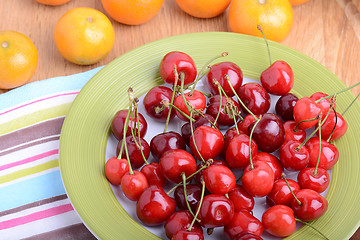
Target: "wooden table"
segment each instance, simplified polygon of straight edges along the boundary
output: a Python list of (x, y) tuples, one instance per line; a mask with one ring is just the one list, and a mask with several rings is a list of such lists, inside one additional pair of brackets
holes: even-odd
[[(116, 35), (115, 44), (109, 55), (99, 63), (89, 66), (79, 66), (66, 61), (56, 49), (53, 38), (53, 30), (58, 19), (68, 10), (77, 7), (89, 7), (97, 9), (105, 13), (100, 0), (73, 0), (62, 6), (52, 7), (39, 4), (34, 0), (0, 0), (0, 30), (13, 30), (23, 33), (32, 39), (39, 52), (39, 65), (34, 75), (30, 81), (36, 81), (53, 77), (83, 72), (108, 63), (128, 51), (149, 42), (170, 36), (193, 32), (230, 31), (227, 22), (227, 12), (215, 18), (209, 19), (198, 19), (190, 16), (181, 11), (174, 0), (165, 0), (163, 7), (155, 18), (149, 22), (138, 26), (129, 26), (118, 23), (112, 20)], [(291, 33), (282, 43), (299, 51), (318, 61), (341, 79), (349, 86), (359, 81), (360, 71), (360, 14), (356, 12), (360, 7), (360, 0), (353, 0), (353, 8), (351, 8), (351, 0), (311, 0), (305, 4), (294, 7), (294, 23)], [(360, 239), (360, 230), (351, 239)], [(352, 90), (356, 94), (360, 92), (360, 88)], [(5, 91), (0, 89), (0, 93)]]

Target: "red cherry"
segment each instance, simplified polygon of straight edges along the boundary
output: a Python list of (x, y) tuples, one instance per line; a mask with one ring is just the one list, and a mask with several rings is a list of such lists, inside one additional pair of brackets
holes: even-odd
[(207, 75), (207, 80), (206, 82), (210, 90), (213, 95), (218, 94), (219, 94), (218, 88), (213, 82), (214, 79), (216, 79), (225, 92), (228, 97), (231, 97), (235, 95), (229, 85), (228, 80), (224, 77), (227, 75), (231, 83), (231, 84), (235, 91), (237, 91), (240, 86), (242, 85), (243, 79), (243, 74), (239, 66), (234, 63), (230, 62), (222, 62), (220, 63), (212, 65)]
[(297, 101), (294, 107), (293, 112), (294, 118), (297, 123), (301, 122), (299, 126), (303, 128), (303, 129), (307, 129), (312, 127), (316, 124), (317, 124), (318, 120), (314, 120), (302, 122), (300, 121), (314, 119), (322, 112), (322, 108), (312, 99), (308, 97), (303, 97)]
[(195, 231), (195, 232), (192, 231), (190, 232), (186, 230), (179, 230), (179, 231), (175, 233), (171, 239), (172, 240), (204, 240), (204, 237), (202, 233), (198, 232)]
[(234, 173), (227, 167), (220, 165), (212, 165), (205, 169), (203, 176), (205, 183), (206, 187), (209, 191), (210, 193), (223, 195), (229, 192), (235, 187), (236, 183), (236, 179)]
[(298, 182), (302, 189), (303, 188), (311, 189), (313, 190), (320, 193), (325, 191), (329, 185), (330, 183), (330, 178), (329, 174), (326, 170), (322, 168), (318, 168), (317, 171), (316, 175), (314, 174), (315, 168), (316, 167), (312, 167), (310, 168), (306, 168), (300, 171), (297, 177)]
[(267, 163), (270, 166), (274, 173), (274, 179), (276, 179), (280, 178), (283, 171), (284, 170), (282, 165), (281, 164), (279, 159), (273, 155), (265, 152), (258, 152), (256, 156), (253, 158), (253, 162), (259, 161), (263, 161)]
[[(189, 211), (187, 210), (181, 210), (183, 211), (178, 211), (173, 213), (166, 221), (164, 225), (166, 236), (170, 239), (172, 238), (175, 233), (181, 230), (187, 230), (190, 226), (193, 219), (193, 217)], [(195, 222), (191, 229), (191, 232), (200, 232), (202, 235), (202, 228)]]
[(276, 61), (261, 74), (260, 79), (262, 85), (266, 90), (269, 93), (282, 96), (289, 92), (292, 88), (294, 83), (294, 75), (292, 69), (289, 64), (284, 61), (279, 60), (277, 61)]
[[(228, 113), (231, 111), (227, 106), (230, 105), (229, 102), (234, 107), (235, 113), (240, 111), (240, 106), (234, 99), (230, 98), (228, 98), (229, 104), (225, 103), (227, 102), (226, 97), (222, 95), (221, 98), (220, 98), (220, 95), (215, 95), (209, 99), (209, 103), (210, 103), (206, 110), (206, 113), (216, 118), (218, 114), (220, 108), (220, 113), (217, 122), (221, 126), (231, 126), (235, 124), (234, 119), (233, 117), (229, 117)], [(239, 117), (235, 115), (235, 120), (237, 121)], [(220, 104), (220, 100), (221, 99), (221, 106)]]
[(225, 236), (229, 239), (232, 239), (237, 235), (241, 233), (251, 233), (257, 236), (261, 236), (263, 232), (263, 227), (260, 221), (249, 212), (245, 210), (241, 210), (241, 211), (236, 212), (231, 222), (224, 227), (224, 232)]
[(289, 170), (301, 170), (305, 168), (309, 163), (309, 153), (306, 147), (302, 146), (299, 150), (298, 148), (301, 144), (301, 142), (295, 140), (291, 140), (286, 142), (282, 145), (280, 149), (279, 154), (280, 161), (284, 168), (288, 169)]
[(240, 133), (243, 134), (245, 133), (243, 132), (242, 131), (238, 129), (238, 131), (234, 126), (233, 128), (229, 128), (224, 135), (224, 145), (223, 149), (222, 154), (225, 159), (226, 155), (226, 150), (230, 142), (233, 138), (234, 137), (240, 134)]
[(254, 169), (251, 169), (250, 163), (245, 169), (242, 178), (242, 184), (244, 188), (248, 193), (254, 197), (263, 197), (269, 194), (271, 191), (273, 187), (274, 181), (274, 173), (270, 166), (265, 162), (261, 161), (258, 161), (253, 163)]
[(264, 239), (259, 236), (249, 233), (243, 232), (245, 233), (240, 233), (233, 237), (232, 240), (262, 240)]
[(324, 123), (321, 127), (321, 135), (322, 139), (327, 140), (330, 136), (330, 135), (334, 128), (336, 121), (336, 126), (334, 131), (332, 135), (331, 136), (330, 141), (334, 141), (340, 138), (346, 133), (347, 129), (347, 123), (345, 120), (341, 115), (342, 114), (336, 113), (337, 117), (336, 117), (334, 112), (332, 110)]
[(150, 144), (150, 150), (152, 154), (152, 155), (157, 161), (161, 158), (162, 154), (168, 150), (175, 149), (181, 149), (185, 150), (186, 146), (184, 140), (181, 135), (176, 132), (171, 131), (169, 132), (161, 133), (156, 135), (151, 139)]
[[(190, 92), (184, 94), (186, 101), (190, 103), (194, 108), (200, 110), (202, 113), (206, 106), (206, 99), (203, 93), (199, 92), (201, 91), (194, 90), (191, 96), (190, 97)], [(190, 116), (190, 113), (183, 99), (182, 95), (180, 95), (176, 97), (174, 101), (174, 105), (178, 108), (184, 113), (188, 116)], [(176, 114), (180, 119), (184, 121), (188, 121), (188, 119), (182, 115), (179, 111), (176, 111)]]
[[(112, 121), (111, 128), (111, 130), (113, 134), (117, 140), (121, 140), (123, 138), (124, 124), (125, 123), (128, 112), (127, 108), (126, 110), (121, 110), (117, 112)], [(131, 128), (136, 125), (137, 126), (135, 130), (135, 135), (138, 136), (138, 129), (140, 129), (140, 136), (143, 138), (147, 130), (147, 123), (145, 119), (141, 113), (138, 113), (139, 125), (138, 127), (138, 125), (134, 114), (130, 115), (129, 126), (127, 130), (126, 136), (132, 135), (131, 134)]]
[(122, 178), (125, 173), (129, 171), (128, 161), (125, 159), (117, 159), (116, 157), (112, 157), (106, 162), (105, 167), (105, 174), (109, 182), (114, 185), (120, 185), (121, 183)]
[(142, 193), (143, 193), (145, 189), (147, 189), (149, 185), (148, 184), (147, 180), (143, 173), (142, 173), (138, 171), (134, 170), (132, 175), (130, 172), (125, 173), (121, 181), (121, 187), (123, 192), (127, 198), (133, 201), (137, 201)]
[[(159, 68), (161, 78), (167, 83), (171, 84), (175, 84), (174, 66), (176, 66), (178, 74), (184, 74), (184, 83), (185, 85), (191, 83), (195, 80), (197, 75), (197, 71), (195, 63), (191, 57), (185, 53), (176, 51), (174, 51), (166, 54), (162, 60), (160, 64), (160, 70)], [(180, 81), (179, 80), (178, 85), (180, 85)]]
[[(201, 194), (202, 190), (201, 191), (201, 186), (197, 184), (187, 184), (186, 187), (187, 199), (190, 206), (193, 212), (196, 212), (196, 209), (199, 202), (201, 198)], [(185, 198), (184, 187), (185, 186), (181, 185), (175, 189), (174, 193), (174, 197), (178, 208), (183, 209), (188, 209)]]
[(211, 194), (204, 197), (201, 206), (198, 216), (198, 218), (201, 222), (200, 223), (203, 227), (207, 228), (211, 228), (220, 227), (226, 225), (231, 222), (234, 215), (234, 208), (233, 204), (229, 199), (222, 195)]
[[(162, 101), (171, 102), (172, 96), (172, 92), (173, 92), (170, 88), (162, 86), (156, 86), (151, 89), (145, 96), (143, 100), (144, 107), (148, 115), (152, 118), (158, 121), (162, 122), (166, 122), (170, 107), (169, 106), (164, 108), (162, 102), (161, 104)], [(172, 110), (170, 115), (170, 119), (174, 118), (175, 114), (175, 110)]]
[[(265, 113), (269, 110), (270, 106), (270, 97), (266, 90), (259, 84), (257, 83), (246, 83), (241, 86), (238, 91), (238, 95), (247, 108), (254, 114), (256, 115), (260, 115)], [(244, 109), (243, 109), (246, 114), (248, 112)]]
[[(201, 170), (195, 175), (196, 182), (197, 180), (198, 184), (199, 182), (200, 184), (203, 179), (203, 174), (205, 170), (205, 169)], [(212, 161), (211, 165), (221, 165), (227, 167), (229, 167), (227, 163), (226, 162), (221, 160), (216, 160), (216, 159)], [(198, 164), (197, 168), (198, 170), (204, 166), (203, 163), (199, 163), (201, 164)]]
[(289, 120), (284, 123), (285, 135), (285, 142), (289, 141), (290, 140), (296, 140), (300, 142), (302, 142), (304, 141), (306, 137), (306, 133), (305, 130), (298, 126), (295, 130), (295, 128), (297, 124), (295, 121)]
[(234, 206), (235, 212), (242, 210), (252, 211), (252, 210), (254, 207), (255, 202), (253, 197), (245, 191), (245, 190), (242, 186), (237, 184), (234, 189), (231, 190), (228, 195), (230, 200), (233, 202)]
[[(324, 99), (320, 101), (317, 103), (322, 110), (322, 114), (323, 118), (325, 117), (328, 112), (330, 108), (331, 102), (332, 101), (328, 98), (329, 99)], [(311, 100), (312, 98), (315, 102), (316, 101), (324, 97), (326, 97), (329, 95), (322, 92), (317, 92), (310, 96)], [(336, 108), (336, 106), (334, 103), (334, 108)]]
[[(126, 144), (128, 151), (130, 161), (133, 168), (139, 168), (145, 163), (142, 155), (141, 152), (140, 148), (138, 148), (139, 141), (137, 136), (135, 139), (131, 136), (127, 136), (129, 137), (126, 137)], [(141, 148), (143, 152), (145, 159), (148, 159), (150, 155), (150, 149), (149, 145), (145, 139), (141, 138), (140, 137), (141, 144)], [(118, 156), (120, 151), (122, 143), (122, 140), (120, 140), (117, 146), (116, 153)], [(126, 158), (126, 153), (124, 149), (123, 152), (121, 156), (122, 158)], [(137, 141), (137, 145), (135, 142), (133, 141)]]
[(184, 150), (179, 149), (175, 149), (173, 150), (169, 150), (164, 153), (160, 159), (159, 164), (160, 162), (160, 168), (162, 173), (164, 174), (165, 178), (172, 182), (177, 183), (181, 182), (182, 178), (181, 174), (185, 172), (185, 176), (189, 176), (195, 172), (197, 167), (196, 162), (192, 155)]
[(313, 190), (309, 189), (302, 189), (296, 193), (295, 194), (295, 195), (301, 203), (301, 206), (294, 198), (291, 204), (291, 208), (294, 210), (295, 216), (302, 220), (307, 222), (310, 221), (317, 219), (323, 215), (326, 211), (328, 206), (328, 203), (326, 199), (317, 192)]
[(164, 187), (166, 183), (166, 180), (162, 173), (160, 169), (160, 164), (155, 162), (149, 163), (142, 167), (141, 172), (143, 173), (147, 180), (149, 185), (157, 185), (161, 187)]
[[(278, 205), (285, 205), (290, 206), (291, 203), (293, 199), (294, 199), (292, 194), (284, 179), (279, 179), (274, 182), (274, 185), (271, 191), (266, 197), (266, 201), (269, 206)], [(301, 189), (298, 183), (297, 182), (290, 179), (287, 179), (289, 185), (292, 191), (295, 193)]]
[(283, 121), (294, 120), (293, 113), (293, 109), (295, 105), (298, 100), (298, 97), (291, 93), (287, 93), (279, 98), (275, 106), (275, 110), (277, 114)]
[[(203, 158), (205, 160), (212, 159), (218, 156), (221, 152), (223, 148), (224, 144), (224, 138), (221, 132), (218, 130), (214, 128), (207, 126), (203, 125), (197, 128), (196, 128), (194, 132), (192, 137), (190, 139), (190, 147), (191, 151), (197, 159), (201, 159)], [(200, 156), (201, 154), (202, 158)], [(195, 147), (196, 144), (196, 149)]]
[[(246, 115), (242, 121), (239, 121), (237, 125), (238, 129), (245, 133), (247, 133), (247, 128), (248, 130), (249, 125), (256, 121), (254, 118), (251, 114), (247, 114), (249, 115)], [(254, 116), (258, 117), (260, 116), (256, 115)]]
[(149, 226), (156, 226), (162, 224), (165, 220), (169, 218), (171, 214), (175, 211), (176, 207), (176, 203), (174, 199), (168, 196), (160, 186), (152, 185), (145, 190), (141, 195), (137, 202), (136, 207), (136, 212), (139, 219), (145, 224)]
[[(226, 150), (226, 161), (230, 168), (233, 168), (238, 169), (246, 167), (250, 162), (249, 153), (249, 143), (250, 137), (245, 134), (240, 134), (236, 136), (230, 141), (230, 142)], [(257, 153), (258, 150), (257, 145), (253, 139), (251, 139), (251, 156), (254, 157)]]
[(294, 212), (290, 207), (283, 205), (276, 205), (267, 209), (263, 214), (262, 218), (262, 222), (264, 230), (274, 236), (279, 237), (286, 237), (291, 235), (296, 229), (296, 222), (294, 214)]
[[(339, 154), (338, 150), (335, 145), (325, 141), (326, 140), (321, 140), (321, 153), (320, 158), (319, 167), (324, 169), (327, 170), (331, 169), (337, 162), (339, 158)], [(307, 143), (305, 145), (308, 150), (309, 154), (309, 166), (312, 167), (316, 167), (316, 164), (318, 160), (319, 148), (319, 139), (318, 137), (314, 137), (309, 139)]]

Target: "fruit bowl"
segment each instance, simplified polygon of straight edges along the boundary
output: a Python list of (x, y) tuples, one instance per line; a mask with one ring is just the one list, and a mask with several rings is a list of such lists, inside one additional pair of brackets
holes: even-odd
[[(197, 66), (201, 66), (214, 56), (225, 51), (230, 55), (218, 61), (231, 61), (239, 65), (243, 71), (245, 77), (256, 80), (260, 77), (261, 72), (269, 66), (266, 47), (263, 39), (250, 36), (232, 33), (194, 33), (167, 38), (144, 45), (121, 56), (103, 68), (85, 85), (76, 98), (65, 120), (60, 137), (60, 168), (63, 181), (69, 199), (87, 227), (100, 239), (158, 239), (160, 238), (146, 229), (127, 213), (118, 200), (104, 174), (104, 167), (110, 130), (111, 121), (115, 113), (120, 109), (127, 108), (128, 102), (126, 91), (131, 85), (137, 96), (142, 95), (155, 86), (163, 83), (159, 75), (159, 64), (163, 56), (170, 51), (182, 51), (192, 56)], [(329, 203), (328, 211), (320, 218), (311, 224), (331, 239), (347, 239), (355, 232), (360, 223), (360, 209), (356, 206), (360, 199), (360, 186), (356, 184), (360, 177), (357, 171), (360, 167), (360, 142), (356, 134), (360, 128), (360, 105), (357, 101), (348, 112), (345, 117), (349, 125), (347, 133), (335, 143), (340, 153), (339, 161), (332, 170), (332, 180), (326, 196)], [(295, 84), (292, 92), (299, 96), (308, 96), (318, 90), (330, 94), (345, 88), (344, 83), (322, 65), (310, 58), (290, 48), (274, 42), (269, 42), (273, 60), (286, 60), (293, 69), (295, 76)], [(314, 231), (304, 225), (287, 239), (308, 239), (318, 237)], [(341, 113), (355, 97), (350, 91), (337, 96), (337, 108)]]

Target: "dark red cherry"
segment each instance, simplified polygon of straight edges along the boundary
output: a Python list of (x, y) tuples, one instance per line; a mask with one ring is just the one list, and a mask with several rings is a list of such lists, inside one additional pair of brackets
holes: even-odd
[[(166, 54), (163, 58), (160, 64), (160, 70), (159, 68), (161, 78), (167, 83), (171, 84), (175, 84), (174, 66), (176, 66), (177, 71), (179, 75), (182, 74), (184, 75), (184, 83), (185, 85), (191, 83), (195, 80), (197, 75), (197, 71), (195, 63), (191, 57), (187, 54), (182, 52), (174, 51)], [(180, 78), (178, 84), (179, 86), (180, 84)]]
[[(219, 115), (217, 122), (220, 126), (231, 126), (235, 124), (235, 123), (239, 118), (237, 114), (239, 114), (240, 110), (240, 106), (234, 99), (230, 98), (226, 99), (226, 97), (222, 95), (221, 98), (220, 98), (220, 95), (215, 95), (209, 99), (209, 104), (206, 110), (206, 113), (214, 117), (214, 120), (217, 116), (219, 112)], [(221, 106), (220, 104), (220, 100), (221, 99)], [(234, 118), (235, 116), (235, 120), (234, 122)]]
[[(248, 135), (244, 134), (239, 134), (232, 139), (228, 145), (227, 149), (226, 150), (226, 161), (230, 168), (239, 169), (246, 167), (250, 162), (249, 149), (249, 143), (250, 139)], [(253, 139), (251, 139), (251, 156), (254, 157), (256, 156), (258, 149), (257, 145)]]
[[(337, 162), (339, 158), (339, 152), (336, 146), (322, 139), (321, 142), (321, 153), (320, 158), (319, 167), (324, 169), (327, 170), (331, 169)], [(314, 137), (309, 139), (309, 140), (305, 145), (308, 150), (309, 154), (309, 166), (312, 167), (316, 167), (316, 164), (318, 160), (319, 148), (319, 139), (318, 137)]]
[(255, 202), (253, 197), (248, 193), (245, 190), (242, 186), (237, 184), (234, 189), (230, 191), (228, 195), (230, 200), (233, 202), (234, 206), (235, 212), (242, 210), (252, 211), (254, 207)]
[(296, 140), (300, 142), (302, 142), (304, 141), (306, 137), (306, 133), (305, 130), (298, 126), (296, 128), (297, 124), (295, 121), (289, 120), (290, 121), (286, 121), (283, 125), (284, 125), (285, 133), (285, 142), (291, 140)]
[(253, 158), (253, 162), (259, 161), (263, 161), (267, 163), (270, 166), (274, 173), (274, 178), (275, 180), (281, 177), (281, 175), (283, 171), (284, 170), (282, 165), (281, 164), (279, 159), (273, 155), (265, 152), (258, 152), (256, 156)]
[(315, 167), (309, 167), (311, 168), (306, 168), (300, 171), (297, 177), (300, 186), (304, 189), (304, 188), (311, 189), (315, 191), (320, 193), (325, 191), (329, 185), (330, 183), (330, 178), (329, 174), (326, 170), (322, 168), (318, 168), (315, 176)]
[[(199, 91), (195, 90), (190, 97), (190, 92), (185, 93), (184, 96), (187, 102), (189, 102), (194, 108), (200, 110), (202, 113), (205, 109), (206, 105), (206, 99), (204, 95), (204, 94)], [(190, 113), (183, 99), (183, 95), (180, 95), (175, 98), (174, 103), (175, 106), (188, 116), (190, 116)], [(184, 121), (190, 121), (178, 111), (174, 112), (176, 113), (177, 117)]]
[[(189, 211), (187, 210), (183, 210), (175, 212), (166, 220), (166, 221), (164, 225), (166, 236), (170, 239), (172, 238), (175, 233), (181, 230), (185, 230), (189, 229), (190, 226), (193, 219), (193, 217)], [(200, 225), (199, 224), (195, 222), (191, 229), (191, 232), (198, 232), (202, 233), (202, 229)]]
[(112, 157), (106, 162), (105, 167), (105, 174), (109, 182), (114, 185), (119, 185), (121, 184), (121, 180), (124, 174), (129, 171), (128, 161), (125, 159), (117, 159), (116, 157)]
[[(190, 206), (193, 212), (196, 212), (196, 209), (199, 202), (201, 198), (201, 186), (197, 184), (187, 184), (186, 187), (187, 199)], [(174, 193), (174, 197), (178, 208), (183, 209), (188, 209), (185, 198), (184, 187), (182, 184), (175, 189)]]
[(336, 117), (334, 111), (331, 111), (328, 117), (324, 123), (321, 127), (321, 135), (322, 139), (327, 140), (332, 132), (336, 122), (336, 126), (334, 131), (332, 135), (331, 136), (330, 141), (334, 141), (340, 138), (346, 133), (347, 129), (348, 128), (347, 123), (340, 113), (336, 113)]
[[(247, 134), (247, 130), (250, 124), (256, 121), (251, 114), (249, 114), (245, 116), (243, 120), (238, 122), (237, 126), (239, 130), (240, 130), (246, 134)], [(254, 116), (258, 117), (260, 116), (256, 115)]]
[[(117, 112), (112, 121), (111, 128), (111, 130), (116, 139), (120, 140), (123, 138), (124, 124), (125, 123), (128, 112), (127, 108), (126, 110), (121, 110)], [(134, 114), (130, 115), (129, 126), (127, 130), (126, 136), (132, 135), (131, 134), (131, 128), (136, 125), (135, 135), (138, 136), (138, 129), (140, 129), (140, 136), (143, 138), (147, 130), (147, 123), (145, 119), (141, 113), (138, 113), (139, 119), (139, 127), (138, 125)]]
[(273, 187), (274, 181), (274, 173), (270, 166), (265, 162), (261, 161), (258, 161), (253, 163), (254, 169), (251, 169), (250, 163), (245, 169), (242, 178), (242, 184), (246, 192), (248, 192), (251, 196), (256, 197), (263, 197), (269, 194), (271, 191)]
[[(254, 114), (256, 115), (260, 115), (265, 113), (269, 110), (270, 106), (270, 97), (268, 93), (266, 91), (260, 84), (256, 83), (246, 83), (241, 86), (238, 91), (238, 95), (247, 108)], [(242, 110), (246, 113), (249, 113), (244, 109)]]
[[(151, 89), (145, 96), (143, 100), (144, 107), (148, 115), (152, 118), (158, 121), (162, 122), (166, 122), (170, 107), (168, 106), (164, 108), (163, 104), (161, 103), (162, 101), (171, 102), (172, 96), (172, 92), (173, 92), (170, 88), (163, 86), (156, 86)], [(170, 119), (174, 118), (175, 114), (175, 110), (172, 110), (170, 115)]]
[(295, 140), (291, 140), (286, 142), (280, 147), (279, 154), (279, 158), (284, 168), (294, 171), (304, 169), (309, 163), (309, 154), (308, 149), (304, 146), (302, 146), (299, 150), (298, 148), (301, 144), (301, 142)]
[(141, 171), (145, 176), (150, 186), (151, 185), (157, 185), (161, 187), (164, 187), (166, 183), (166, 180), (162, 173), (160, 169), (160, 164), (155, 162), (152, 162), (152, 163), (144, 165), (141, 170)]
[(209, 191), (210, 193), (223, 195), (224, 194), (228, 193), (235, 187), (236, 183), (236, 179), (234, 173), (227, 167), (220, 165), (210, 165), (209, 167), (204, 170), (203, 176), (205, 183), (206, 187)]
[(138, 171), (134, 170), (132, 175), (130, 172), (125, 173), (122, 178), (121, 183), (121, 188), (125, 196), (129, 199), (133, 201), (137, 201), (142, 193), (149, 187), (147, 180), (143, 173), (142, 173)]
[[(145, 163), (139, 147), (137, 146), (140, 146), (139, 141), (137, 136), (135, 139), (131, 136), (127, 136), (129, 137), (126, 137), (126, 144), (128, 151), (130, 161), (133, 167), (134, 168), (138, 168), (142, 166)], [(148, 159), (150, 155), (150, 149), (149, 145), (145, 139), (141, 138), (140, 137), (141, 144), (141, 148), (145, 158)], [(116, 153), (118, 156), (120, 151), (122, 143), (122, 140), (120, 140), (117, 146)], [(126, 159), (126, 153), (124, 149), (123, 150), (121, 157)], [(137, 144), (134, 142), (137, 141)]]
[(172, 240), (204, 240), (204, 238), (203, 233), (198, 232), (194, 231), (190, 231), (190, 232), (186, 230), (179, 230), (179, 231), (175, 233), (171, 239)]
[(294, 120), (293, 113), (293, 109), (295, 105), (298, 100), (298, 97), (291, 93), (286, 93), (286, 94), (280, 97), (277, 102), (275, 106), (275, 110), (277, 114), (283, 121)]
[(243, 74), (239, 66), (234, 63), (230, 62), (222, 62), (220, 63), (212, 65), (207, 75), (207, 80), (206, 82), (209, 88), (209, 89), (213, 95), (219, 94), (218, 88), (213, 82), (214, 79), (218, 81), (220, 85), (224, 90), (227, 96), (231, 97), (235, 95), (230, 86), (229, 85), (228, 80), (224, 77), (227, 75), (231, 83), (231, 84), (235, 91), (237, 91), (240, 86), (242, 85), (243, 79)]
[[(296, 102), (296, 103), (293, 110), (294, 120), (301, 125), (298, 125), (304, 129), (307, 129), (312, 127), (316, 125), (318, 121), (317, 116), (322, 112), (322, 108), (312, 99), (308, 97), (304, 97), (300, 99)], [(310, 120), (312, 121), (309, 121), (301, 122), (305, 120)], [(316, 119), (317, 120), (311, 120), (312, 119)]]
[(175, 149), (181, 149), (185, 150), (186, 148), (185, 142), (181, 135), (176, 132), (172, 131), (168, 132), (162, 133), (156, 135), (151, 139), (150, 144), (150, 150), (153, 156), (157, 161), (161, 158), (162, 154), (168, 150)]
[[(326, 98), (328, 99), (324, 99), (316, 103), (320, 106), (320, 107), (322, 110), (322, 117), (324, 118), (328, 112), (331, 104), (331, 102), (330, 98)], [(328, 97), (328, 94), (326, 94), (322, 92), (317, 92), (310, 96), (311, 100), (312, 98), (315, 102), (316, 101), (324, 97)], [(334, 108), (336, 109), (336, 104), (334, 104)]]
[(291, 235), (296, 229), (296, 222), (294, 214), (294, 212), (290, 207), (283, 205), (276, 205), (267, 209), (263, 214), (262, 218), (262, 222), (264, 230), (274, 236), (279, 237), (286, 237)]
[[(290, 206), (293, 199), (293, 196), (291, 192), (284, 179), (277, 179), (279, 180), (275, 180), (274, 185), (271, 191), (266, 197), (266, 201), (269, 206), (278, 205), (285, 205)], [(300, 186), (299, 185), (296, 181), (289, 179), (287, 179), (289, 185), (292, 191), (295, 193), (300, 190)]]
[(230, 223), (225, 226), (224, 228), (224, 232), (225, 236), (229, 239), (232, 239), (237, 235), (241, 233), (251, 233), (257, 236), (261, 236), (263, 232), (263, 227), (260, 221), (249, 212), (245, 210), (242, 210), (235, 213), (233, 218)]

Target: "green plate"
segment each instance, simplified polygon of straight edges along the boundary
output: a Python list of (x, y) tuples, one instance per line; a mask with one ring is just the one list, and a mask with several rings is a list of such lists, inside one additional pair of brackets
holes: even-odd
[[(60, 141), (60, 166), (62, 178), (69, 198), (75, 209), (89, 229), (101, 239), (160, 239), (128, 215), (115, 196), (110, 185), (104, 176), (105, 155), (111, 121), (115, 113), (120, 109), (127, 108), (127, 89), (131, 86), (139, 97), (153, 87), (162, 83), (158, 71), (160, 61), (165, 54), (171, 51), (182, 51), (188, 53), (195, 61), (198, 67), (203, 65), (207, 60), (222, 52), (227, 51), (229, 55), (224, 61), (233, 61), (241, 67), (246, 77), (253, 79), (259, 79), (261, 72), (269, 66), (266, 48), (263, 39), (240, 34), (220, 33), (197, 33), (170, 37), (144, 45), (127, 53), (116, 59), (102, 69), (85, 85), (76, 98), (66, 118), (62, 129)], [(360, 117), (360, 105), (358, 101), (345, 115), (349, 127), (346, 135), (335, 143), (340, 153), (339, 161), (333, 169), (331, 183), (326, 197), (330, 205), (324, 216), (313, 222), (313, 225), (331, 239), (347, 239), (355, 232), (359, 225), (360, 215), (360, 209), (358, 205), (360, 201), (360, 145), (359, 141)], [(292, 67), (295, 75), (295, 83), (293, 92), (299, 96), (308, 96), (317, 91), (322, 91), (330, 94), (346, 87), (342, 81), (319, 63), (301, 53), (283, 45), (270, 41), (271, 52), (273, 60), (279, 59), (287, 61)], [(321, 238), (315, 232), (307, 227), (302, 227), (288, 239), (308, 239)], [(338, 96), (337, 108), (341, 113), (355, 96), (350, 91)]]

